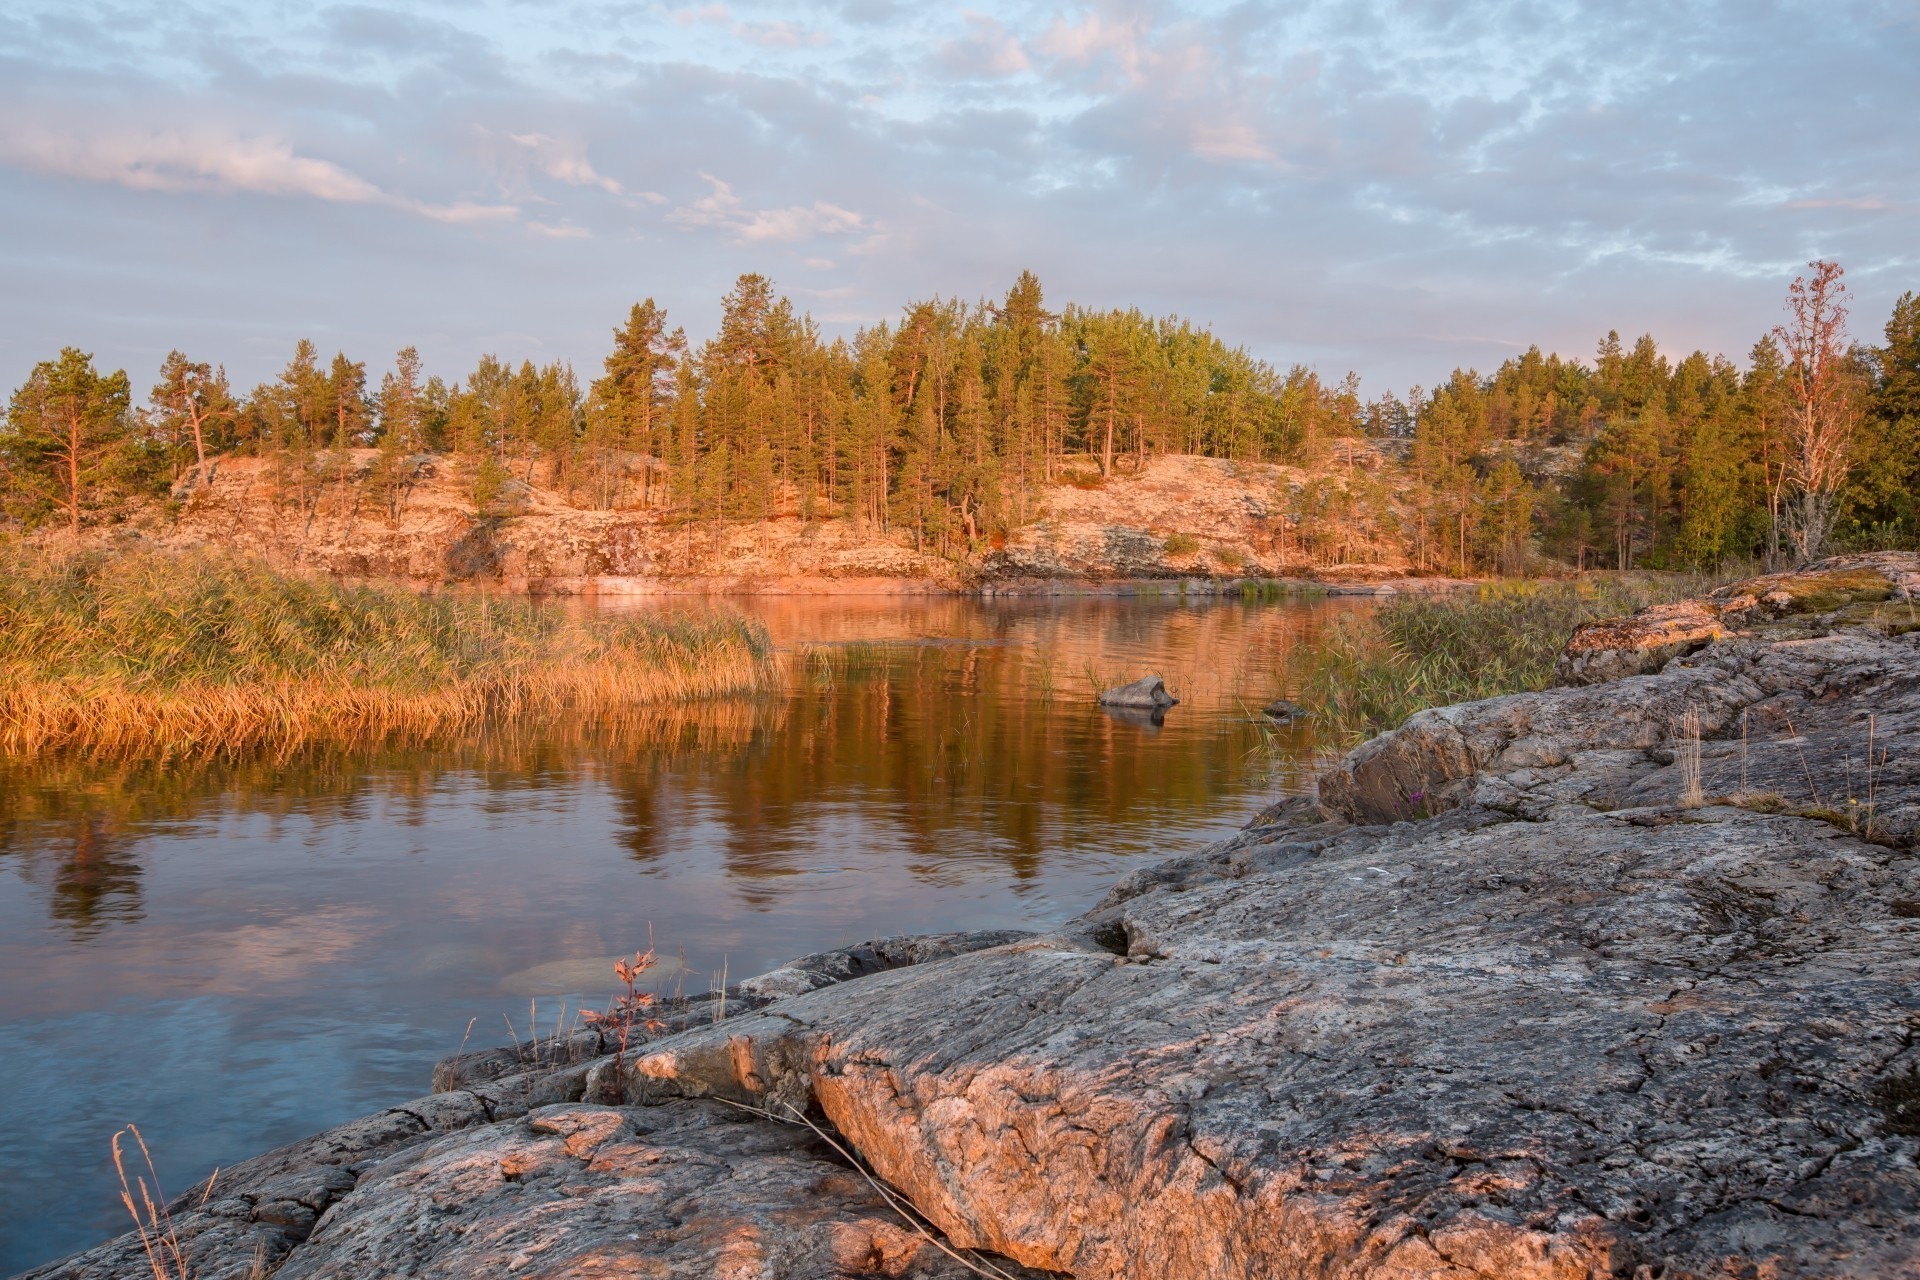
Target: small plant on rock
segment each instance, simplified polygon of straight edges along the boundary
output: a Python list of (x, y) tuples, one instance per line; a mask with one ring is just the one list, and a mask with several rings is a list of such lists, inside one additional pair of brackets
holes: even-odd
[(581, 1017), (587, 1024), (617, 1036), (617, 1045), (610, 1077), (613, 1103), (624, 1102), (623, 1069), (625, 1056), (630, 1046), (632, 1034), (636, 1026), (650, 1033), (663, 1025), (652, 1014), (657, 999), (652, 993), (638, 990), (635, 984), (642, 975), (656, 966), (655, 952), (649, 949), (635, 954), (631, 960), (623, 958), (615, 962), (614, 972), (625, 988), (605, 1011), (582, 1010)]
[[(155, 1280), (191, 1280), (192, 1272), (160, 1187), (149, 1151), (137, 1127), (131, 1124), (113, 1135), (110, 1146), (113, 1163), (121, 1184), (121, 1201), (135, 1222), (135, 1232)], [(145, 1167), (144, 1176), (137, 1168), (130, 1177), (121, 1144), (122, 1138), (130, 1134)], [(211, 1195), (213, 1181), (208, 1180), (207, 1195)]]
[(1688, 707), (1682, 716), (1677, 732), (1678, 741), (1675, 755), (1681, 778), (1680, 806), (1684, 808), (1697, 808), (1705, 803), (1702, 781), (1702, 753), (1699, 711), (1694, 707)]

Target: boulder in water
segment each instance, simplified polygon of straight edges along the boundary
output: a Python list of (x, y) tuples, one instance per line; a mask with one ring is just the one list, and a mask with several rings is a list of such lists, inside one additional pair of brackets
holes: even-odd
[(1110, 707), (1153, 709), (1163, 709), (1177, 704), (1179, 700), (1168, 692), (1161, 677), (1150, 675), (1108, 690), (1099, 695), (1098, 700), (1101, 706)]

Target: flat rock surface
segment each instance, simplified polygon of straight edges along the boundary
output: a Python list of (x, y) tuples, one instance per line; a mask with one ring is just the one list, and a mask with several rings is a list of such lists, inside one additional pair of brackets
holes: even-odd
[(1079, 1277), (1402, 1276), (1675, 1276), (1910, 1275), (1920, 1266), (1917, 1140), (1896, 1132), (1875, 1093), (1920, 1061), (1920, 911), (1920, 862), (1817, 822), (1724, 809), (1635, 810), (1536, 823), (1484, 812), (1304, 839), (1274, 828), (1114, 901), (1099, 921), (1124, 933), (1128, 956), (1041, 940), (869, 979), (663, 1044), (636, 1065), (636, 1082), (660, 1091), (815, 1100), (863, 1154), (955, 1239)]
[(1199, 855), (1133, 874), (1095, 911), (1063, 932), (831, 989), (658, 1044), (628, 1067), (632, 1089), (658, 1096), (717, 1094), (817, 1107), (954, 1239), (1077, 1276), (1664, 1277), (1910, 1276), (1920, 1272), (1920, 858), (1920, 637), (1829, 620), (1784, 635), (1731, 637), (1635, 678), (1430, 711), (1354, 752), (1322, 781), (1320, 805), (1282, 805), (1264, 825)]
[(381, 1164), (331, 1209), (310, 1240), (276, 1273), (287, 1280), (343, 1280), (369, 1276), (582, 1278), (639, 1276), (699, 1280), (819, 1280), (882, 1276), (913, 1280), (955, 1280), (973, 1273), (887, 1204), (861, 1174), (805, 1127), (771, 1123), (720, 1105), (684, 1103), (664, 1107), (622, 1108), (573, 1104), (544, 1107), (513, 1123), (487, 1125), (425, 1143)]
[[(726, 1110), (722, 1100), (821, 1119), (949, 1241), (1083, 1280), (1313, 1277), (1317, 1280), (1773, 1280), (1920, 1276), (1920, 631), (1862, 625), (1857, 598), (1781, 632), (1728, 635), (1644, 675), (1427, 712), (1351, 754), (1323, 779), (1319, 800), (1280, 804), (1235, 839), (1126, 877), (1093, 911), (1047, 936), (968, 935), (877, 945), (795, 963), (616, 1060), (594, 1041), (454, 1065), (442, 1093), (245, 1165), (183, 1220), (200, 1275), (241, 1275), (256, 1249), (290, 1275), (942, 1275), (952, 1260), (902, 1225), (811, 1132)], [(65, 1280), (143, 1273), (125, 1239), (37, 1275)], [(1814, 596), (1832, 586), (1774, 582), (1768, 592)]]

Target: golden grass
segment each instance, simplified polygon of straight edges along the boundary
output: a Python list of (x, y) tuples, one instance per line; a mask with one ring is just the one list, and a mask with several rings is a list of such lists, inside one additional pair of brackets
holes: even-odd
[(518, 599), (458, 594), (427, 595), (397, 586), (350, 585), (284, 573), (256, 560), (203, 553), (48, 553), (17, 546), (0, 548), (0, 751), (23, 755), (61, 748), (178, 753), (252, 746), (286, 747), (314, 739), (426, 739), (491, 723), (606, 715), (652, 704), (763, 692), (778, 680), (765, 631), (741, 618), (574, 617)]
[[(113, 1135), (110, 1145), (112, 1161), (121, 1184), (121, 1201), (135, 1223), (135, 1232), (154, 1280), (192, 1280), (193, 1274), (155, 1171), (149, 1150), (137, 1127), (130, 1124)], [(129, 1174), (127, 1154), (122, 1150), (121, 1139), (130, 1133), (145, 1171), (137, 1164)], [(209, 1179), (202, 1204), (211, 1193), (218, 1171)]]

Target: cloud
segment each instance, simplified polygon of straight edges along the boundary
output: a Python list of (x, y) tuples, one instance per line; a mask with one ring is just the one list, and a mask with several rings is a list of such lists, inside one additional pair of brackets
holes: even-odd
[(519, 217), (520, 211), (517, 206), (466, 202), (436, 204), (403, 197), (387, 196), (381, 202), (433, 221), (451, 225), (469, 225), (513, 221)]
[(511, 219), (519, 213), (515, 207), (464, 202), (438, 204), (389, 193), (368, 180), (331, 162), (297, 154), (290, 143), (276, 138), (242, 136), (214, 129), (154, 130), (114, 128), (88, 133), (75, 133), (16, 120), (0, 124), (0, 161), (54, 176), (122, 186), (135, 191), (241, 193), (393, 207), (445, 224), (467, 224)]
[(946, 75), (959, 78), (995, 79), (1018, 75), (1031, 69), (1032, 63), (1021, 43), (996, 18), (969, 10), (962, 15), (968, 26), (967, 36), (942, 41), (935, 50), (935, 65)]
[(83, 136), (14, 121), (0, 124), (0, 159), (45, 173), (92, 182), (112, 182), (134, 190), (174, 192), (195, 191), (247, 192), (353, 203), (378, 203), (387, 197), (372, 183), (330, 162), (296, 155), (289, 143), (275, 139), (238, 137), (206, 131), (189, 132), (122, 130)]
[[(198, 6), (111, 0), (35, 0), (45, 17), (18, 26), (0, 61), (0, 332), (0, 382), (22, 376), (55, 332), (119, 363), (156, 362), (173, 345), (228, 358), (236, 377), (269, 376), (302, 326), (321, 324), (367, 354), (413, 343), (451, 374), (514, 332), (538, 336), (541, 354), (592, 362), (633, 294), (656, 296), (696, 335), (716, 321), (723, 282), (752, 269), (832, 284), (820, 321), (830, 329), (886, 318), (916, 295), (992, 296), (1030, 266), (1051, 299), (1185, 313), (1282, 366), (1298, 361), (1399, 386), (1498, 360), (1488, 334), (1582, 355), (1606, 329), (1654, 333), (1666, 347), (1744, 352), (1775, 315), (1784, 283), (1816, 255), (1845, 262), (1864, 316), (1920, 282), (1912, 225), (1920, 184), (1908, 120), (1920, 112), (1920, 24), (1889, 21), (1886, 0), (1795, 1), (1757, 8), (1603, 0), (1288, 1), (1088, 0), (1045, 6), (974, 0), (962, 11), (870, 0), (782, 7), (771, 0), (670, 0), (681, 7), (406, 4), (369, 0), (295, 21), (273, 6), (226, 6), (215, 41)], [(557, 238), (594, 269), (565, 277), (549, 269)], [(267, 216), (238, 192), (279, 199)], [(347, 206), (404, 216), (341, 218)], [(98, 271), (114, 289), (73, 287)]]
[(736, 19), (727, 4), (713, 3), (698, 7), (677, 10), (672, 13), (673, 21), (682, 26), (707, 25), (720, 26), (739, 39), (764, 48), (785, 49), (822, 46), (830, 42), (825, 32), (804, 29), (784, 20), (749, 22)]
[(1275, 153), (1261, 138), (1257, 130), (1248, 124), (1222, 123), (1199, 123), (1192, 132), (1192, 145), (1196, 154), (1211, 160), (1231, 161), (1238, 160), (1268, 162), (1276, 159)]
[(508, 135), (509, 140), (527, 152), (541, 173), (570, 185), (596, 187), (616, 196), (625, 195), (624, 188), (619, 182), (596, 171), (586, 158), (583, 146), (574, 142), (562, 141), (543, 133), (534, 132)]
[(786, 48), (819, 47), (829, 43), (829, 37), (823, 32), (801, 28), (787, 21), (771, 21), (759, 23), (736, 23), (729, 29), (737, 36), (751, 43), (768, 48)]
[(742, 244), (761, 242), (788, 243), (814, 239), (821, 236), (845, 234), (871, 229), (871, 224), (861, 214), (827, 202), (755, 210), (747, 208), (728, 183), (707, 173), (699, 174), (712, 187), (709, 193), (668, 213), (667, 221), (683, 228), (717, 227), (729, 231)]
[(1871, 212), (1891, 211), (1901, 207), (1881, 196), (1845, 198), (1838, 197), (1797, 199), (1783, 202), (1781, 207), (1792, 210), (1842, 209)]
[(1151, 17), (1138, 13), (1122, 18), (1112, 18), (1091, 11), (1076, 22), (1070, 22), (1063, 16), (1056, 16), (1048, 31), (1037, 42), (1039, 50), (1047, 56), (1064, 62), (1083, 65), (1109, 62), (1130, 82), (1139, 83), (1159, 57), (1151, 41), (1152, 25)]

